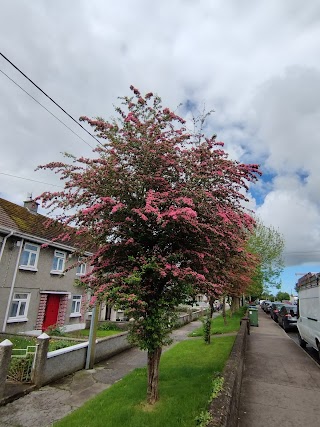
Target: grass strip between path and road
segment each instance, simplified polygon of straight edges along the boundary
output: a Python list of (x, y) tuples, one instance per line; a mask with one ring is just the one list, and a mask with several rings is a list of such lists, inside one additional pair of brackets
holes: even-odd
[[(212, 319), (211, 324), (211, 335), (222, 334), (230, 333), (239, 331), (240, 327), (240, 322), (245, 313), (247, 309), (246, 307), (241, 307), (238, 311), (231, 315), (231, 311), (229, 309), (226, 314), (227, 325), (224, 324), (224, 320), (222, 314)], [(199, 337), (204, 335), (204, 330), (202, 326), (190, 333), (189, 336), (194, 337)]]
[(136, 369), (109, 388), (60, 421), (54, 424), (55, 427), (116, 427), (120, 426), (131, 427), (174, 427), (179, 426), (192, 427), (196, 424), (195, 420), (201, 412), (208, 409), (208, 402), (212, 393), (212, 381), (217, 373), (221, 373), (230, 354), (235, 338), (234, 336), (222, 336), (214, 339), (210, 345), (205, 344), (202, 340), (197, 339), (184, 341), (177, 344), (162, 355), (160, 365), (160, 379), (159, 384), (160, 400), (152, 406), (146, 404), (147, 375), (146, 368)]

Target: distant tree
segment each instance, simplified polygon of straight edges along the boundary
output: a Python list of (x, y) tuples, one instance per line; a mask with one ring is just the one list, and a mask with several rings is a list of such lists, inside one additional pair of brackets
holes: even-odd
[(260, 219), (256, 219), (256, 225), (251, 233), (248, 243), (247, 250), (251, 253), (255, 253), (259, 260), (251, 285), (247, 289), (247, 295), (259, 295), (259, 291), (269, 292), (268, 291), (271, 286), (279, 289), (281, 285), (280, 275), (284, 267), (283, 257), (282, 256), (284, 248), (284, 237), (274, 228), (265, 226)]
[(283, 292), (279, 291), (276, 295), (276, 299), (279, 301), (288, 301), (290, 300), (290, 296), (289, 293), (285, 292)]
[[(163, 346), (169, 342), (169, 335), (174, 325), (175, 309), (177, 305), (190, 301), (199, 293), (213, 294), (222, 289), (223, 283), (217, 279), (222, 265), (237, 250), (241, 248), (241, 235), (235, 230), (252, 228), (253, 220), (244, 210), (242, 203), (245, 198), (243, 194), (248, 182), (256, 180), (259, 174), (258, 165), (247, 165), (229, 160), (220, 143), (215, 141), (215, 136), (207, 138), (202, 134), (191, 134), (187, 131), (183, 120), (168, 108), (163, 108), (159, 97), (149, 93), (143, 97), (136, 88), (131, 87), (134, 96), (121, 98), (123, 106), (116, 108), (117, 118), (110, 120), (81, 118), (93, 127), (101, 141), (92, 159), (69, 157), (69, 163), (54, 162), (42, 167), (53, 170), (65, 180), (65, 189), (59, 192), (45, 193), (41, 196), (45, 206), (64, 210), (58, 217), (64, 224), (75, 226), (73, 234), (90, 236), (96, 249), (89, 261), (93, 269), (82, 278), (94, 295), (91, 301), (103, 300), (125, 310), (131, 320), (130, 341), (148, 352), (148, 378), (147, 395), (149, 404), (154, 404), (158, 399), (159, 364)], [(79, 239), (79, 252), (86, 249), (85, 242)], [(71, 231), (60, 237), (66, 240), (70, 238)]]

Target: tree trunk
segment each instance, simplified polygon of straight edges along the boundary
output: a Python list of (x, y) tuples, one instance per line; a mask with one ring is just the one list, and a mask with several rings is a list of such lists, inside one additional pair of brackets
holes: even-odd
[(227, 325), (226, 314), (226, 300), (225, 295), (223, 298), (222, 313), (224, 321), (224, 325)]
[(235, 296), (232, 297), (231, 308), (231, 313), (234, 314), (235, 312), (239, 310), (240, 306), (240, 298)]
[(153, 351), (148, 351), (148, 363), (147, 367), (148, 371), (148, 380), (147, 395), (147, 399), (148, 403), (152, 405), (158, 401), (159, 397), (159, 391), (158, 387), (159, 379), (159, 366), (162, 350), (161, 346)]
[(215, 310), (214, 309), (214, 301), (215, 301), (213, 297), (211, 297), (209, 298), (210, 312), (210, 317), (211, 319)]

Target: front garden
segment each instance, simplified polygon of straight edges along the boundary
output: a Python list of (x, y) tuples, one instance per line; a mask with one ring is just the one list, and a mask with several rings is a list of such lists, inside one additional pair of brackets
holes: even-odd
[[(178, 344), (163, 354), (160, 364), (160, 379), (159, 383), (160, 399), (156, 404), (151, 406), (146, 403), (147, 376), (146, 368), (136, 369), (121, 380), (54, 425), (56, 427), (111, 427), (123, 425), (127, 427), (148, 427), (152, 426), (181, 427), (204, 427), (209, 418), (208, 409), (209, 403), (223, 386), (222, 372), (230, 354), (235, 338), (236, 333), (240, 327), (240, 321), (246, 309), (242, 308), (231, 316), (227, 313), (227, 325), (225, 325), (221, 314), (212, 321), (212, 331), (215, 336), (209, 345), (199, 338), (184, 341)], [(193, 337), (204, 335), (202, 326), (196, 333)], [(233, 336), (220, 335), (216, 334), (226, 334), (234, 332)]]

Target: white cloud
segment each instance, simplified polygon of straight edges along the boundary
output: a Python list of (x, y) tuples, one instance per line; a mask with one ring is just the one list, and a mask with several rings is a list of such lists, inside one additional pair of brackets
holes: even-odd
[[(76, 118), (81, 115), (110, 117), (118, 96), (127, 95), (131, 83), (145, 92), (152, 91), (162, 95), (164, 104), (174, 108), (181, 102), (191, 101), (200, 107), (204, 104), (215, 112), (210, 118), (208, 132), (218, 133), (218, 140), (224, 140), (231, 157), (246, 162), (261, 163), (262, 170), (276, 177), (272, 180), (263, 180), (251, 188), (251, 206), (259, 205), (259, 214), (268, 222), (279, 228), (286, 238), (287, 252), (304, 249), (308, 254), (295, 255), (294, 262), (314, 261), (311, 251), (317, 250), (320, 176), (318, 170), (320, 106), (318, 101), (320, 90), (320, 63), (318, 44), (320, 36), (320, 3), (314, 0), (308, 2), (271, 0), (267, 2), (192, 0), (152, 2), (145, 0), (113, 2), (76, 0), (47, 2), (40, 0), (3, 0), (1, 4), (0, 25), (1, 48), (6, 55)], [(90, 148), (66, 129), (0, 73), (0, 172), (12, 174), (59, 185), (55, 176), (47, 172), (33, 173), (36, 165), (61, 159), (61, 152), (70, 151), (77, 155), (90, 155)], [(0, 57), (0, 68), (27, 90), (90, 144), (95, 142), (72, 122)], [(39, 193), (47, 189), (45, 185), (11, 178), (0, 174), (0, 196), (22, 203), (28, 192)]]

